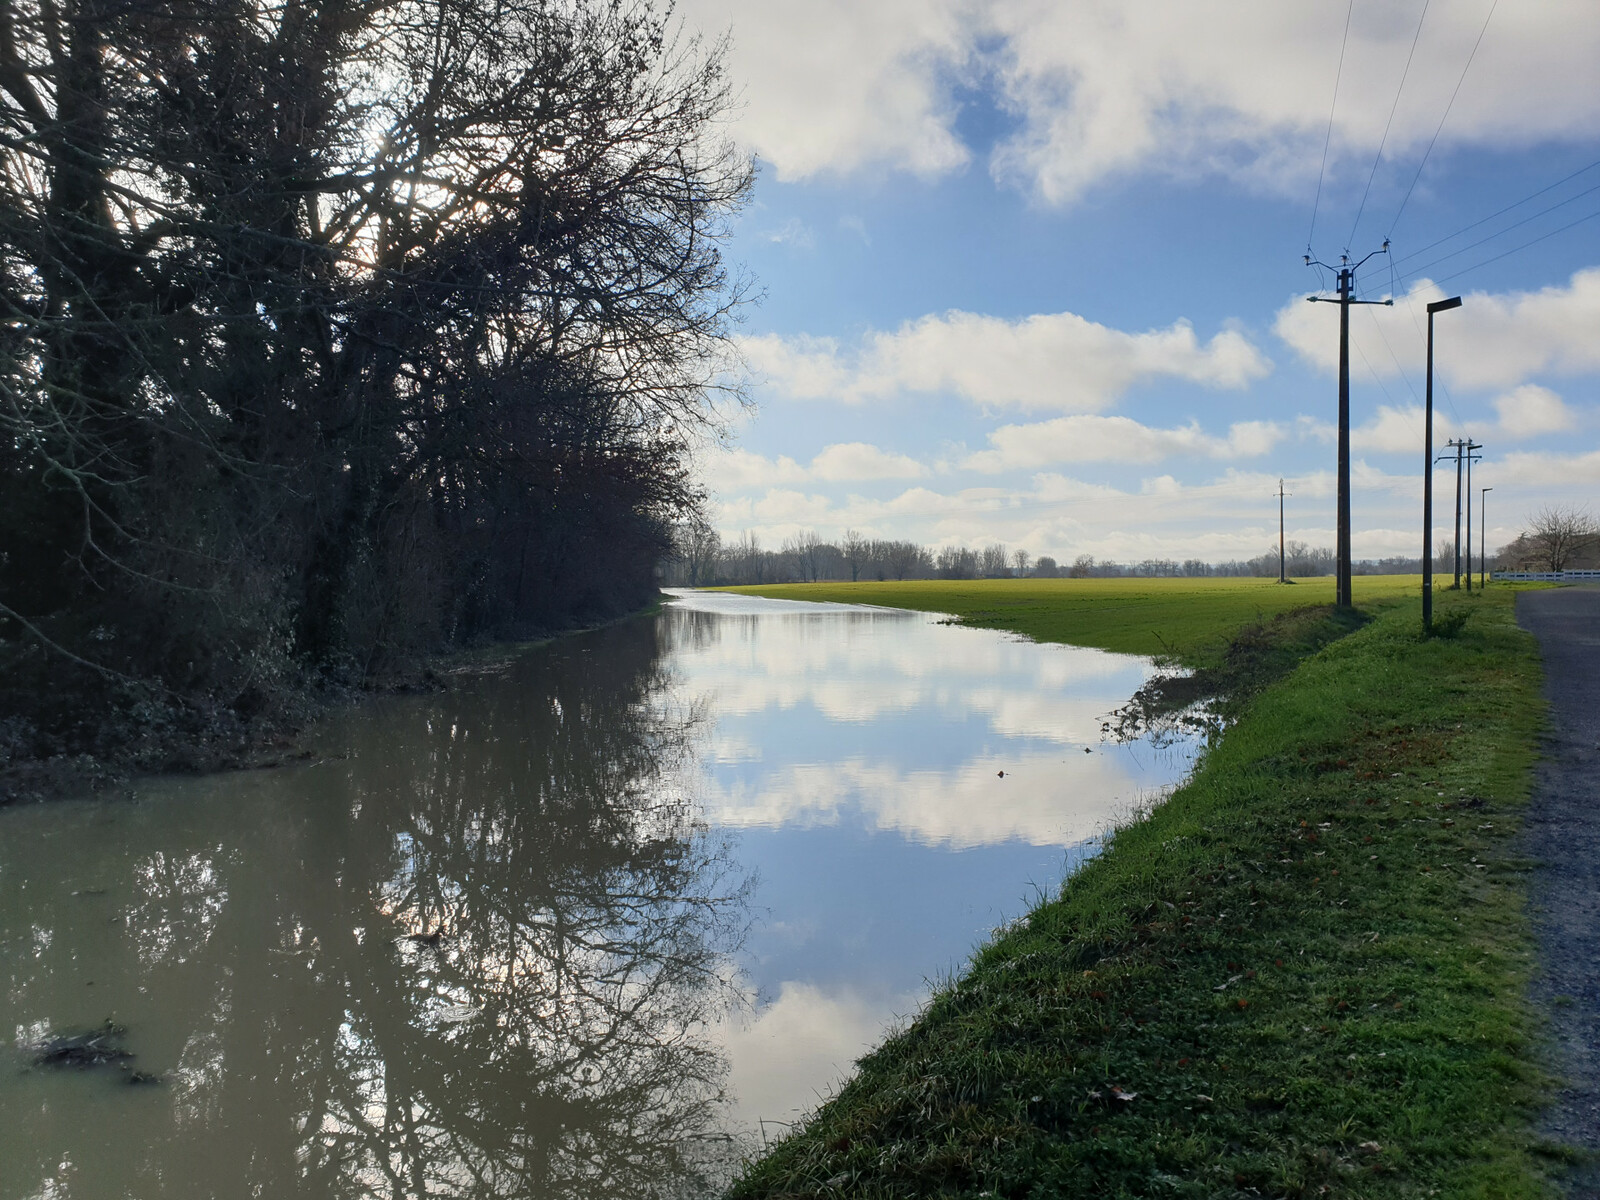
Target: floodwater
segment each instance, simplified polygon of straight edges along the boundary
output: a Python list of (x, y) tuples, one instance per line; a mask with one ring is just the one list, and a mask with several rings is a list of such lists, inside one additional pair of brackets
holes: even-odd
[[(0, 1197), (614, 1197), (699, 1195), (838, 1084), (854, 1062), (996, 928), (1054, 889), (1109, 825), (1167, 789), (1187, 768), (1192, 747), (1102, 744), (1100, 722), (1150, 674), (1146, 661), (949, 626), (921, 614), (690, 593), (655, 615), (526, 651), (461, 677), (449, 693), (382, 700), (328, 724), (310, 761), (269, 770), (147, 782), (132, 797), (0, 810), (0, 1182)], [(121, 1060), (78, 1068), (37, 1065), (40, 1046), (111, 1021)]]

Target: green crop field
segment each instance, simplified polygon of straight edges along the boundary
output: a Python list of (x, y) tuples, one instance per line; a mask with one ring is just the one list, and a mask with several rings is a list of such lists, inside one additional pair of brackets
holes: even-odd
[[(776, 598), (867, 604), (948, 613), (965, 625), (1008, 630), (1042, 641), (1069, 643), (1125, 653), (1170, 656), (1188, 666), (1214, 665), (1225, 650), (1232, 634), (1242, 627), (1297, 608), (1331, 604), (1334, 598), (1333, 577), (1318, 577), (1284, 585), (1262, 578), (1164, 578), (939, 580), (761, 585), (721, 589)], [(1354, 599), (1360, 608), (1377, 610), (1420, 595), (1421, 576), (1368, 576), (1353, 580)]]

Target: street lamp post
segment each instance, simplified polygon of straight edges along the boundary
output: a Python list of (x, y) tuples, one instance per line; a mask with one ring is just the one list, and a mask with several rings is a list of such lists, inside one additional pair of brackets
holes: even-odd
[(1486, 492), (1493, 489), (1493, 487), (1482, 487), (1480, 493), (1480, 590), (1486, 586)]
[(1463, 303), (1460, 296), (1427, 304), (1426, 413), (1425, 421), (1423, 582), (1422, 597), (1424, 632), (1431, 630), (1432, 608), (1432, 483), (1433, 451), (1433, 408), (1434, 314), (1458, 307)]

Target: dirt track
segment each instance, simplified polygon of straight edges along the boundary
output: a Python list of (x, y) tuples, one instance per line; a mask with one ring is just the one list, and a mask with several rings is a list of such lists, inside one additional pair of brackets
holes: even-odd
[[(1548, 1019), (1550, 1064), (1565, 1083), (1541, 1121), (1542, 1132), (1561, 1142), (1600, 1156), (1600, 588), (1584, 586), (1525, 593), (1518, 597), (1518, 622), (1540, 640), (1551, 719), (1526, 826), (1527, 852), (1539, 864), (1532, 877), (1531, 904), (1542, 966), (1532, 994)], [(1579, 1166), (1570, 1179), (1572, 1197), (1600, 1197), (1600, 1157)]]

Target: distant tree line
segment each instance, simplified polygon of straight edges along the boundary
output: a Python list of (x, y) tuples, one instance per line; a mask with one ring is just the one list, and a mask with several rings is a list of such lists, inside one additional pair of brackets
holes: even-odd
[[(672, 551), (663, 564), (663, 581), (676, 587), (792, 582), (927, 579), (1138, 577), (1277, 577), (1281, 565), (1277, 545), (1252, 558), (1211, 563), (1200, 559), (1146, 559), (1129, 563), (1079, 555), (1069, 564), (996, 543), (976, 548), (953, 546), (934, 549), (907, 541), (870, 539), (851, 529), (837, 544), (825, 541), (814, 531), (801, 531), (774, 549), (764, 548), (749, 531), (726, 543), (700, 514), (676, 527)], [(1492, 568), (1549, 571), (1600, 567), (1600, 524), (1584, 508), (1547, 505), (1530, 518), (1528, 528), (1514, 541), (1491, 554)], [(1301, 578), (1334, 574), (1334, 549), (1288, 540), (1283, 547), (1283, 566), (1287, 576)], [(1356, 561), (1352, 569), (1359, 575), (1421, 574), (1422, 558), (1401, 555)], [(1446, 538), (1436, 546), (1433, 567), (1436, 574), (1453, 574), (1456, 558), (1455, 542)]]
[(312, 676), (360, 683), (443, 645), (554, 628), (628, 609), (650, 596), (672, 526), (699, 500), (688, 462), (741, 291), (720, 256), (728, 220), (747, 198), (752, 166), (719, 133), (730, 100), (719, 50), (681, 39), (647, 0), (7, 0), (0, 8), (0, 757), (82, 749), (116, 712), (147, 723), (244, 721), (291, 698)]
[[(1126, 563), (1080, 554), (1070, 564), (996, 543), (974, 548), (956, 546), (934, 549), (907, 541), (871, 539), (851, 530), (838, 543), (826, 542), (813, 530), (791, 536), (775, 549), (763, 548), (755, 535), (747, 532), (732, 542), (724, 542), (702, 517), (679, 525), (674, 541), (674, 552), (664, 565), (663, 581), (674, 586), (707, 586), (788, 582), (929, 579), (1142, 577), (1277, 577), (1280, 559), (1277, 546), (1251, 559), (1212, 563), (1199, 559), (1148, 559)], [(1286, 572), (1295, 578), (1333, 574), (1334, 551), (1290, 540), (1284, 547)], [(1356, 563), (1355, 570), (1362, 574), (1419, 573), (1421, 558), (1392, 557)]]

